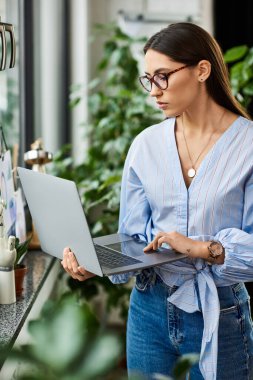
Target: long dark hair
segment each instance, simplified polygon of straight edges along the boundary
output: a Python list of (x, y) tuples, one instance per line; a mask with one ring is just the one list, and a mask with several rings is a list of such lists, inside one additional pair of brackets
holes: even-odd
[(148, 40), (144, 47), (145, 55), (148, 49), (153, 49), (168, 56), (172, 59), (178, 62), (193, 66), (197, 65), (200, 60), (208, 60), (211, 64), (211, 73), (206, 82), (207, 90), (209, 94), (214, 100), (218, 104), (227, 109), (246, 118), (250, 119), (250, 117), (246, 111), (234, 97), (231, 90), (228, 72), (221, 49), (217, 42), (210, 34), (200, 27), (194, 24), (181, 22), (170, 25), (154, 35)]

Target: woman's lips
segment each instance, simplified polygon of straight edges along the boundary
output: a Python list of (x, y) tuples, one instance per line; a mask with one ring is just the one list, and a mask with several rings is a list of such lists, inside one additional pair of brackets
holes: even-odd
[(166, 109), (168, 104), (169, 103), (157, 102), (157, 106), (161, 109)]

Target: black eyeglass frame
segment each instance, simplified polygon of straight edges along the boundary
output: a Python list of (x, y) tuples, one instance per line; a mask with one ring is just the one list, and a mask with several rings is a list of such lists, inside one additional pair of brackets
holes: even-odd
[[(157, 73), (153, 75), (153, 76), (149, 78), (147, 75), (141, 76), (139, 77), (139, 81), (144, 89), (149, 92), (153, 91), (152, 90), (152, 84), (154, 83), (158, 89), (159, 88), (161, 90), (166, 90), (168, 87), (168, 80), (171, 75), (187, 67), (189, 67), (189, 65), (184, 65), (168, 73)], [(158, 75), (163, 75), (166, 80), (166, 84), (165, 87), (161, 87), (161, 86), (154, 78)], [(148, 90), (142, 82), (142, 79), (146, 79), (150, 82), (151, 86), (150, 90)]]

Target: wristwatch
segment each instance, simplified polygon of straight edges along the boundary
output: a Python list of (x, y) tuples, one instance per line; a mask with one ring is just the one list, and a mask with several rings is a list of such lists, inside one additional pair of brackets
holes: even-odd
[(212, 240), (214, 241), (211, 241), (209, 246), (207, 247), (209, 251), (209, 256), (208, 260), (210, 260), (213, 264), (217, 259), (218, 257), (222, 255), (225, 251), (224, 247), (222, 246), (221, 242)]

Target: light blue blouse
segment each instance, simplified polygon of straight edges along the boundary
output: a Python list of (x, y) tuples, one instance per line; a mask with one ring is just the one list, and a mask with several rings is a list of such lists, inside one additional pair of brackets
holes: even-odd
[[(189, 188), (186, 187), (183, 176), (175, 138), (175, 118), (171, 118), (146, 129), (137, 136), (131, 146), (125, 164), (122, 181), (119, 232), (137, 236), (149, 242), (160, 231), (176, 231), (196, 240), (206, 241), (211, 240), (220, 240), (225, 249), (225, 261), (223, 265), (208, 266), (203, 259), (186, 259), (156, 267), (156, 271), (169, 286), (178, 285), (178, 290), (167, 300), (183, 310), (190, 313), (199, 310), (194, 282), (195, 278), (199, 286), (201, 305), (204, 321), (204, 328), (200, 358), (200, 368), (205, 380), (216, 380), (218, 337), (218, 327), (220, 306), (216, 287), (229, 285), (242, 281), (253, 281), (253, 122), (239, 116), (221, 136), (203, 160)], [(111, 276), (113, 283), (126, 282), (133, 273)]]

